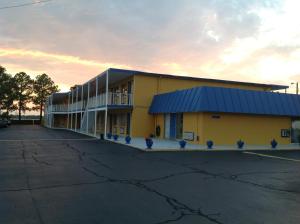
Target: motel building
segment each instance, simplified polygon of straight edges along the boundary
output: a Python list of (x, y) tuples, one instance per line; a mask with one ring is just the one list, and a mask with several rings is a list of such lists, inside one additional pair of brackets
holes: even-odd
[(275, 91), (287, 89), (286, 86), (211, 79), (151, 73), (137, 71), (117, 69), (109, 69), (83, 84), (72, 87), (70, 92), (52, 94), (47, 100), (45, 108), (45, 126), (58, 129), (66, 129), (92, 136), (107, 138), (108, 133), (122, 137), (129, 136), (133, 139), (141, 139), (151, 136), (156, 140), (167, 141), (178, 141), (184, 139), (190, 144), (206, 145), (207, 141), (211, 140), (216, 145), (235, 145), (238, 140), (244, 141), (246, 145), (270, 145), (270, 141), (274, 139), (281, 145), (291, 145), (300, 141), (300, 97), (295, 94), (289, 94), (274, 92)]

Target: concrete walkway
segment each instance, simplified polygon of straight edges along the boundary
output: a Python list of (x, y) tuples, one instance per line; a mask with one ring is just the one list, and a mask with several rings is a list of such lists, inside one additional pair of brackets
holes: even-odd
[(225, 151), (230, 150), (228, 151), (247, 150), (300, 150), (300, 144), (279, 145), (275, 148), (277, 149), (272, 149), (270, 145), (245, 145), (242, 149), (238, 149), (236, 145), (219, 145), (213, 146), (213, 148), (212, 149), (208, 149), (206, 145), (202, 145), (194, 144), (187, 143), (185, 148), (181, 149), (178, 141), (173, 140), (159, 139), (153, 138), (153, 144), (152, 149), (147, 149), (144, 138), (132, 138), (131, 142), (130, 144), (126, 144), (125, 139), (124, 137), (119, 137), (117, 141), (113, 140), (113, 138), (108, 140), (116, 143), (130, 146), (141, 150), (150, 152), (161, 151)]

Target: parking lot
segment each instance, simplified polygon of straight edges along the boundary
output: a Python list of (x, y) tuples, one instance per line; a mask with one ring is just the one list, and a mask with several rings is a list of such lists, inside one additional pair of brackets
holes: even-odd
[(56, 224), (61, 223), (106, 223), (110, 224), (123, 223), (221, 223), (235, 224), (246, 223), (300, 223), (300, 151), (261, 151), (257, 154), (241, 152), (163, 152), (147, 153), (122, 145), (95, 139), (64, 130), (52, 130), (37, 126), (27, 126), (13, 126), (0, 130), (0, 223)]

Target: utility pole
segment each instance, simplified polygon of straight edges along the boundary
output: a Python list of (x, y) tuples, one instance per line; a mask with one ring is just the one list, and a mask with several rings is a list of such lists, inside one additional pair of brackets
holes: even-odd
[(295, 82), (292, 82), (291, 85), (296, 84), (296, 93), (298, 96), (299, 92), (299, 83), (297, 82), (293, 83)]

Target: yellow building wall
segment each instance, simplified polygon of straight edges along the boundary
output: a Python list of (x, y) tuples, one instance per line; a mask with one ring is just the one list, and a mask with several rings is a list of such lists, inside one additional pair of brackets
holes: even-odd
[(203, 113), (203, 133), (202, 138), (204, 145), (207, 140), (211, 140), (217, 145), (231, 145), (235, 144), (239, 139), (243, 140), (246, 144), (269, 145), (271, 140), (274, 139), (280, 144), (290, 144), (290, 138), (281, 138), (281, 129), (291, 129), (291, 118), (287, 117), (263, 116), (250, 115), (234, 114), (217, 114), (221, 117), (218, 119), (212, 118), (212, 113)]
[(148, 108), (142, 107), (135, 107), (132, 112), (131, 125), (131, 136), (136, 137), (149, 137), (150, 134), (155, 134), (154, 130), (155, 130), (154, 120), (154, 116), (148, 114)]
[(183, 133), (186, 132), (193, 132), (194, 134), (194, 140), (190, 140), (187, 142), (191, 143), (200, 144), (204, 144), (203, 140), (204, 139), (200, 137), (203, 136), (203, 114), (201, 113), (183, 113)]
[(261, 87), (253, 86), (249, 85), (235, 84), (226, 83), (218, 82), (220, 83), (214, 82), (210, 82), (198, 80), (183, 80), (172, 78), (158, 78), (154, 77), (154, 79), (156, 79), (158, 83), (158, 89), (159, 93), (163, 93), (190, 88), (202, 86), (227, 87), (225, 88), (237, 88), (251, 90), (257, 90), (259, 91), (268, 90)]
[(156, 77), (149, 76), (145, 75), (135, 75), (133, 79), (133, 102), (132, 127), (132, 137), (143, 137), (148, 136), (151, 134), (155, 134), (156, 120), (153, 116), (148, 113), (148, 111), (152, 101), (154, 95), (168, 92), (201, 86), (213, 86), (233, 88), (237, 88), (253, 90), (266, 90), (261, 87), (259, 87), (243, 84), (234, 84), (210, 82), (205, 82), (201, 80), (185, 80), (178, 78)]

